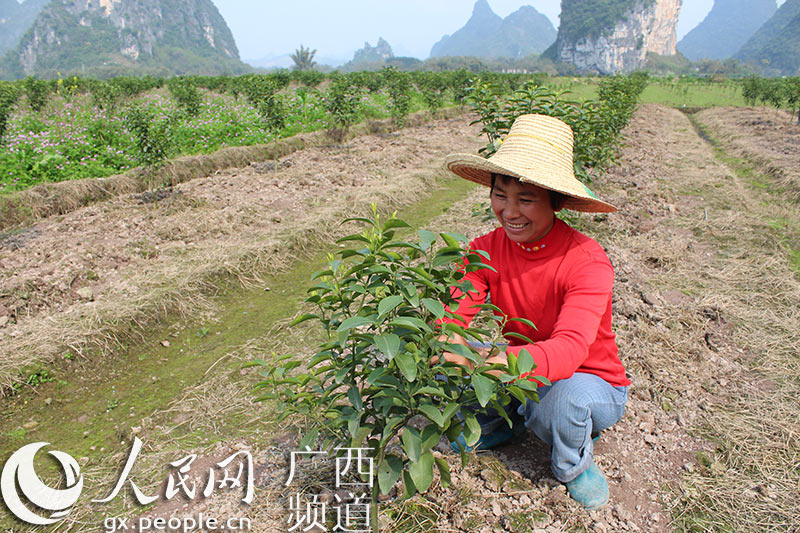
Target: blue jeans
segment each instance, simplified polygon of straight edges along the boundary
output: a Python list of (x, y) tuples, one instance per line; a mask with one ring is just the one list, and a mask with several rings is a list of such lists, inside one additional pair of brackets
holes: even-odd
[[(557, 480), (564, 482), (571, 481), (588, 468), (593, 462), (593, 447), (592, 434), (600, 432), (620, 420), (624, 413), (628, 394), (628, 387), (615, 387), (596, 375), (587, 373), (575, 373), (572, 377), (558, 381), (549, 386), (538, 388), (539, 404), (528, 400), (523, 406), (515, 400), (505, 408), (507, 412), (515, 423), (524, 422), (525, 426), (551, 447), (551, 469)], [(507, 423), (494, 411), (477, 416), (483, 434), (487, 434)]]

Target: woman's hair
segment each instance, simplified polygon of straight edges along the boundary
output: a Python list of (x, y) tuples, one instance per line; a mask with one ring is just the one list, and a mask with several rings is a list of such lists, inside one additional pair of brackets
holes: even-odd
[[(568, 197), (567, 195), (548, 189), (551, 207), (554, 211), (558, 211), (562, 209)], [(496, 179), (499, 177), (501, 181), (505, 184), (509, 183), (512, 180), (518, 180), (512, 176), (501, 174), (492, 173), (491, 178), (491, 183), (490, 196), (494, 189)]]

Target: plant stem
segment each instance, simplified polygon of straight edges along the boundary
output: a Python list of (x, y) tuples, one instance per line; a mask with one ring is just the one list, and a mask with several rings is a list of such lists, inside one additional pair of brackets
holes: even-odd
[[(373, 533), (379, 533), (380, 529), (379, 525), (378, 510), (379, 482), (378, 484), (374, 478), (371, 489), (370, 516), (371, 529)], [(385, 455), (385, 446), (378, 448), (376, 456), (378, 457), (377, 465), (379, 465), (383, 462)]]
[(378, 516), (378, 484), (374, 482), (372, 489), (372, 493), (370, 507), (370, 518), (372, 530), (373, 533), (379, 533), (380, 530)]

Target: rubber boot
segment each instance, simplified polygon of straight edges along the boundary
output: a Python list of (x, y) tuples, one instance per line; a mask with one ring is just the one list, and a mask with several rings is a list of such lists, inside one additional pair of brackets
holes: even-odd
[(570, 496), (587, 509), (596, 509), (608, 502), (609, 496), (609, 487), (604, 475), (600, 469), (593, 462), (588, 469), (583, 472), (574, 479), (566, 483), (567, 490)]

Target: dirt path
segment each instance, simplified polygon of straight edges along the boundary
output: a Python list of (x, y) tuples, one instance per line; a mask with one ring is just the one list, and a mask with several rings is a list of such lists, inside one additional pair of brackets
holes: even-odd
[[(612, 501), (606, 508), (589, 513), (573, 503), (547, 470), (547, 448), (533, 438), (479, 455), (464, 469), (445, 445), (440, 450), (453, 469), (453, 485), (445, 491), (436, 483), (429, 493), (405, 502), (387, 501), (381, 513), (385, 531), (754, 531), (790, 531), (800, 529), (800, 470), (800, 425), (798, 418), (800, 327), (800, 286), (775, 219), (797, 228), (797, 209), (768, 189), (754, 188), (718, 160), (684, 113), (649, 104), (639, 110), (627, 132), (631, 140), (618, 167), (593, 188), (621, 209), (615, 215), (577, 218), (572, 222), (606, 247), (617, 272), (614, 306), (618, 344), (633, 382), (628, 412), (619, 424), (603, 434), (596, 447), (596, 459), (610, 479)], [(205, 373), (200, 383), (189, 385), (168, 407), (131, 422), (149, 446), (136, 472), (143, 488), (164, 477), (163, 465), (194, 450), (209, 463), (245, 446), (253, 450), (257, 474), (256, 498), (249, 508), (239, 504), (240, 494), (224, 493), (203, 501), (162, 504), (147, 513), (160, 516), (248, 516), (255, 531), (286, 531), (288, 515), (286, 481), (288, 452), (296, 447), (296, 424), (276, 425), (269, 405), (250, 403), (254, 372), (234, 370), (240, 362), (277, 353), (310, 353), (305, 331), (286, 331), (284, 321), (239, 346), (227, 348), (227, 363)], [(422, 147), (409, 132), (407, 150), (425, 153), (454, 151), (475, 141), (461, 123), (449, 123), (430, 132)], [(486, 198), (486, 191), (479, 190), (425, 227), (480, 235), (490, 227), (469, 216), (473, 206)], [(436, 158), (419, 161), (406, 151), (407, 160), (375, 156), (373, 174), (385, 176), (382, 187), (390, 186), (406, 171)], [(91, 467), (92, 479), (99, 487), (112, 485), (127, 448)], [(290, 168), (301, 180), (307, 166), (326, 170), (338, 154), (319, 151), (315, 158), (303, 152)], [(63, 530), (88, 531), (99, 525), (97, 508), (76, 508)], [(228, 196), (206, 190), (211, 179), (182, 193), (216, 205)], [(261, 216), (244, 216), (235, 203), (225, 210), (245, 228), (265, 223)], [(354, 157), (366, 157), (375, 140), (349, 149)], [(305, 480), (310, 488), (330, 471), (319, 471)], [(224, 246), (232, 233), (215, 235), (215, 246)], [(256, 185), (238, 199), (260, 198)], [(270, 183), (269, 175), (252, 177), (255, 183)], [(346, 170), (358, 167), (351, 159), (343, 164)], [(352, 179), (351, 173), (341, 170), (340, 179)], [(209, 227), (227, 220), (221, 215)]]

